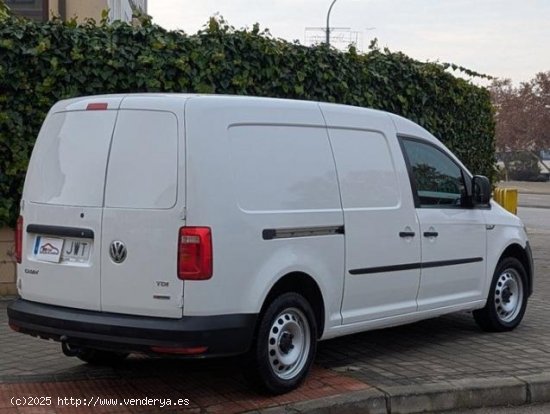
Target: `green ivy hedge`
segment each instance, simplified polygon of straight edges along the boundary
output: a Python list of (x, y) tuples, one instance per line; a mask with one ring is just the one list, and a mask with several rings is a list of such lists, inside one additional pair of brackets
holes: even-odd
[(43, 24), (5, 16), (0, 19), (0, 225), (14, 223), (29, 157), (40, 126), (49, 108), (59, 99), (92, 94), (158, 91), (212, 93), (279, 97), (332, 102), (382, 109), (402, 115), (419, 123), (436, 135), (458, 155), (473, 172), (493, 176), (494, 126), (491, 102), (487, 91), (449, 73), (445, 70), (449, 65), (418, 62), (402, 54), (379, 49), (374, 45), (367, 54), (359, 54), (352, 48), (344, 53), (323, 46), (309, 47), (274, 39), (256, 25), (250, 30), (236, 30), (219, 20), (211, 19), (207, 27), (195, 35), (190, 36), (178, 31), (168, 31), (145, 20), (139, 28), (123, 23), (97, 25), (92, 20), (82, 25), (56, 21)]

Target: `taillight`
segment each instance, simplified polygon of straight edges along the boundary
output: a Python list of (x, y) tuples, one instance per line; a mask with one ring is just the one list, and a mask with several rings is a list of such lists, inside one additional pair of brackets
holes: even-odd
[(22, 251), (23, 229), (23, 217), (19, 216), (16, 223), (15, 246), (15, 256), (16, 262), (20, 264), (22, 260)]
[(179, 232), (178, 253), (178, 277), (183, 280), (206, 280), (211, 278), (213, 270), (212, 241), (210, 228), (206, 227), (181, 227)]

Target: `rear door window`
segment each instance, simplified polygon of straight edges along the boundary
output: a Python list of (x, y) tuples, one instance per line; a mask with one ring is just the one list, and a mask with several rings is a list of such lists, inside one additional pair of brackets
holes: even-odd
[(74, 111), (55, 113), (49, 116), (38, 137), (29, 167), (25, 190), (25, 198), (32, 202), (59, 205), (97, 207), (102, 206), (107, 158), (117, 112), (113, 111)]
[(120, 110), (116, 125), (109, 161), (107, 176), (105, 196), (105, 207), (148, 209), (166, 209), (175, 206), (177, 195), (178, 138), (177, 118), (173, 113), (161, 111), (127, 110)]

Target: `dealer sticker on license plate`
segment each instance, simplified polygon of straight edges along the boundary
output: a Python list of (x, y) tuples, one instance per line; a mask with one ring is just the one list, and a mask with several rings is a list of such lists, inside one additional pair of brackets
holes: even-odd
[(59, 238), (55, 238), (45, 237), (38, 236), (35, 241), (34, 252), (35, 257), (40, 260), (49, 262), (58, 263), (60, 260), (64, 242), (64, 239)]
[(37, 236), (35, 240), (34, 249), (34, 255), (36, 259), (54, 263), (85, 263), (89, 261), (90, 253), (93, 241), (88, 239), (52, 238), (51, 237)]

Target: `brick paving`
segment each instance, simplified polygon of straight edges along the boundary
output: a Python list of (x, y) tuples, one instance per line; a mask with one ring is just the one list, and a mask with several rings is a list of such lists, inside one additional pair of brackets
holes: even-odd
[[(89, 366), (74, 358), (69, 358), (62, 355), (59, 343), (34, 338), (12, 332), (7, 325), (6, 307), (8, 302), (0, 302), (0, 414), (36, 412), (59, 413), (73, 411), (75, 407), (57, 406), (58, 398), (79, 398), (82, 405), (85, 398), (88, 402), (96, 397), (103, 399), (118, 398), (118, 404), (124, 404), (123, 399), (140, 398), (155, 398), (175, 400), (189, 398), (190, 405), (184, 407), (186, 411), (206, 412), (211, 413), (222, 412), (226, 414), (259, 409), (326, 397), (369, 388), (365, 382), (317, 365), (303, 386), (293, 392), (278, 397), (264, 397), (252, 390), (242, 377), (239, 357), (214, 360), (194, 360), (151, 358), (139, 355), (133, 355), (118, 366), (110, 368)], [(11, 397), (52, 396), (52, 406), (37, 408), (33, 411), (28, 407), (19, 407), (19, 411), (12, 406)], [(154, 407), (119, 405), (100, 408), (103, 413), (123, 412), (155, 412)], [(170, 407), (163, 407), (162, 412), (170, 412)], [(93, 408), (80, 406), (79, 411), (89, 409)], [(158, 402), (155, 408), (160, 409)]]
[[(316, 399), (369, 388), (366, 384), (332, 371), (316, 367), (304, 385), (291, 393), (274, 397), (259, 396), (229, 370), (207, 371), (201, 373), (184, 371), (164, 377), (158, 376), (154, 369), (151, 377), (145, 376), (54, 382), (34, 382), (0, 383), (0, 414), (15, 413), (46, 412), (51, 413), (84, 412), (123, 413), (132, 412), (175, 412), (183, 409), (187, 412), (202, 412), (227, 414), (262, 409), (307, 400)], [(47, 397), (52, 400), (41, 399), (35, 400), (34, 405), (43, 404), (39, 407), (33, 407), (23, 403), (25, 397)], [(145, 402), (145, 398), (158, 400)], [(130, 403), (129, 399), (141, 399)]]
[[(292, 393), (274, 398), (259, 396), (249, 389), (241, 375), (240, 359), (236, 358), (207, 361), (168, 360), (133, 356), (116, 368), (93, 368), (76, 359), (64, 357), (58, 344), (10, 332), (6, 322), (5, 302), (0, 302), (0, 414), (36, 412), (58, 413), (72, 411), (67, 407), (52, 407), (32, 411), (27, 407), (14, 408), (7, 397), (15, 396), (90, 397), (88, 396), (127, 398), (189, 398), (191, 412), (240, 412), (342, 394), (371, 387), (386, 389), (393, 386), (450, 382), (457, 379), (511, 377), (550, 372), (550, 301), (546, 300), (550, 292), (550, 257), (547, 252), (550, 241), (550, 231), (531, 232), (531, 239), (536, 267), (535, 293), (531, 298), (523, 324), (513, 332), (494, 334), (481, 332), (467, 313), (451, 315), (400, 327), (357, 334), (320, 343), (315, 367), (306, 384)], [(144, 407), (102, 407), (101, 412), (144, 412)], [(163, 408), (162, 413), (177, 411)]]
[(336, 339), (321, 344), (317, 360), (318, 364), (349, 375), (377, 387), (432, 383), (467, 378), (518, 376), (550, 372), (550, 292), (550, 259), (548, 252), (550, 233), (530, 234), (536, 270), (535, 291), (529, 302), (526, 314), (522, 323), (515, 331), (503, 333), (485, 333), (480, 331), (469, 313), (455, 314), (400, 327), (377, 331), (373, 331)]

